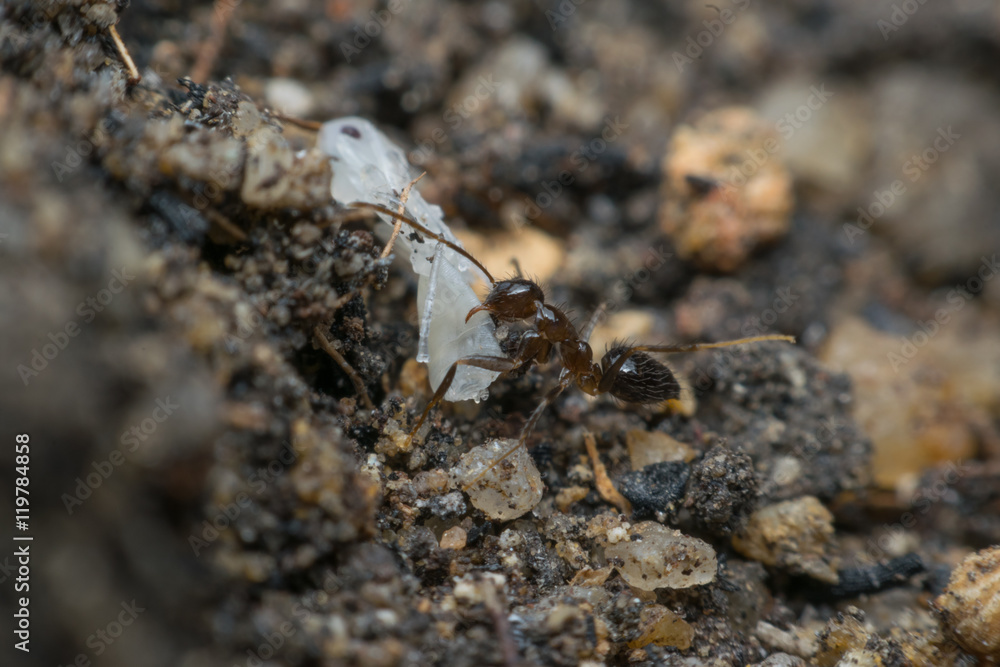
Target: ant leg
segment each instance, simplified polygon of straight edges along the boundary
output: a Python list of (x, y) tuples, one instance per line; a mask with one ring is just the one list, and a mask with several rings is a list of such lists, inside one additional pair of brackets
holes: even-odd
[(585, 342), (589, 343), (589, 340), (592, 333), (597, 324), (603, 316), (607, 306), (607, 302), (603, 302), (596, 308), (587, 324), (580, 332), (581, 339)]
[(481, 262), (470, 253), (459, 245), (430, 230), (415, 220), (408, 216), (400, 214), (382, 205), (358, 201), (346, 205), (350, 208), (359, 209), (366, 209), (378, 212), (388, 216), (395, 220), (404, 222), (416, 231), (442, 244), (467, 259), (479, 269), (492, 285), (496, 283), (492, 275)]
[(327, 352), (347, 375), (353, 384), (366, 409), (372, 410), (374, 407), (367, 392), (362, 379), (339, 352), (330, 342), (326, 337), (321, 328), (317, 325), (314, 329), (314, 333), (315, 339), (320, 348)]
[(507, 372), (515, 368), (515, 364), (512, 360), (505, 357), (498, 357), (483, 355), (476, 355), (456, 360), (451, 366), (432, 397), (415, 424), (407, 438), (407, 446), (417, 434), (432, 409), (443, 400), (454, 379), (458, 366), (463, 365), (499, 372)]
[(512, 257), (510, 261), (514, 268), (516, 273), (516, 277), (520, 279), (524, 277), (522, 271), (519, 261), (516, 257)]
[(564, 369), (560, 374), (559, 383), (554, 387), (545, 395), (540, 403), (532, 413), (522, 430), (519, 440), (519, 446), (523, 446), (534, 427), (548, 406), (567, 388), (573, 383), (574, 377), (570, 372)]
[(537, 422), (546, 409), (559, 394), (572, 384), (573, 376), (565, 369), (561, 372), (559, 383), (549, 391), (532, 413), (522, 430), (517, 443), (509, 449), (472, 480), (462, 486), (466, 491), (490, 471), (505, 460), (517, 450), (525, 446), (527, 438)]

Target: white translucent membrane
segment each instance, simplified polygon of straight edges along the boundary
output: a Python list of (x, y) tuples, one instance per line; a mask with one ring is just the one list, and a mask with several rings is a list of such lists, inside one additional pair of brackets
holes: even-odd
[[(404, 226), (395, 243), (395, 249), (408, 254), (413, 269), (418, 275), (418, 311), (421, 318), (417, 360), (428, 364), (430, 383), (436, 390), (453, 362), (472, 355), (504, 356), (496, 340), (492, 320), (486, 312), (478, 312), (465, 323), (467, 312), (481, 304), (472, 287), (478, 280), (489, 281), (473, 264), (453, 250), (423, 236), (418, 240), (411, 240), (410, 231)], [(331, 193), (336, 201), (346, 204), (358, 201), (382, 205), (398, 211), (400, 194), (412, 179), (411, 170), (403, 152), (368, 121), (358, 117), (347, 117), (326, 122), (319, 131), (318, 145), (331, 159), (333, 174)], [(481, 400), (488, 396), (488, 387), (500, 373), (470, 366), (458, 366), (454, 380), (445, 396), (446, 401)], [(441, 207), (427, 203), (414, 188), (407, 199), (405, 213), (428, 229), (461, 246), (444, 222)], [(387, 239), (395, 222), (390, 216), (378, 214), (385, 224), (377, 230), (380, 237)]]

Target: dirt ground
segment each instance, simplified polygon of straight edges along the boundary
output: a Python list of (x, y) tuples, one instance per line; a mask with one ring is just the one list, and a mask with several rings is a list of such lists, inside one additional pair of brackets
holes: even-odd
[[(1000, 271), (1000, 7), (990, 0), (841, 2), (450, 2), (13, 0), (0, 9), (0, 406), (5, 545), (0, 552), (5, 665), (216, 665), (975, 665), (1000, 660)], [(417, 280), (406, 260), (381, 257), (385, 226), (331, 198), (332, 166), (309, 124), (345, 116), (368, 118), (405, 151), (425, 199), (442, 207), (450, 227), (497, 276), (514, 273), (514, 258), (580, 326), (604, 303), (592, 341), (598, 360), (614, 340), (685, 343), (781, 333), (796, 338), (669, 357), (682, 396), (665, 404), (637, 406), (568, 389), (542, 414), (526, 453), (495, 468), (501, 511), (460, 481), (471, 450), (517, 434), (559, 374), (555, 363), (497, 380), (485, 402), (442, 403), (412, 443), (404, 438), (432, 395), (418, 352)], [(528, 322), (502, 330), (510, 354)]]

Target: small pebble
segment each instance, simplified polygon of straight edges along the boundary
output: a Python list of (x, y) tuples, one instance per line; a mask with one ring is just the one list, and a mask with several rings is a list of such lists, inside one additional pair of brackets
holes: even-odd
[(634, 429), (626, 432), (626, 440), (633, 470), (639, 470), (648, 465), (669, 461), (680, 461), (689, 462), (693, 460), (696, 454), (695, 450), (690, 446), (680, 442), (660, 431), (647, 431), (639, 429)]
[(672, 646), (684, 651), (689, 648), (694, 636), (694, 630), (687, 622), (662, 605), (653, 604), (644, 608), (640, 614), (640, 620), (642, 632), (638, 637), (628, 642), (629, 648), (641, 648), (650, 644), (661, 646)]
[(268, 103), (280, 112), (289, 116), (302, 118), (310, 115), (315, 106), (315, 101), (309, 90), (297, 80), (279, 77), (271, 79), (266, 83), (265, 94)]
[(474, 448), (462, 456), (458, 464), (451, 474), (456, 483), (463, 487), (475, 507), (483, 512), (491, 519), (507, 521), (517, 518), (534, 508), (542, 498), (543, 484), (538, 470), (524, 447), (519, 447), (516, 439), (492, 440), (486, 445)]
[(741, 554), (766, 565), (786, 567), (794, 573), (801, 573), (835, 585), (839, 580), (837, 569), (838, 561), (832, 554), (833, 516), (817, 498), (809, 496), (767, 506), (756, 511), (750, 517), (747, 525), (741, 533), (733, 537), (733, 546)]
[(966, 650), (990, 661), (1000, 661), (1000, 546), (995, 546), (972, 554), (964, 559), (952, 574), (948, 585), (943, 594), (936, 599), (934, 604), (946, 628), (953, 638)]
[(443, 532), (440, 541), (440, 548), (445, 549), (461, 550), (466, 546), (467, 538), (467, 533), (461, 526), (455, 526)]
[(605, 550), (606, 555), (628, 584), (643, 590), (654, 590), (660, 588), (683, 588), (710, 583), (715, 580), (717, 573), (717, 560), (714, 550), (704, 541), (667, 528), (655, 522), (644, 522), (634, 526), (629, 539), (608, 546)]
[(791, 176), (782, 161), (778, 139), (772, 128), (749, 108), (729, 107), (710, 112), (692, 125), (681, 125), (675, 132), (663, 163), (664, 183), (662, 192), (664, 203), (660, 216), (661, 230), (672, 238), (680, 258), (693, 261), (703, 268), (723, 272), (731, 272), (740, 267), (757, 247), (776, 241), (787, 233), (794, 201)]

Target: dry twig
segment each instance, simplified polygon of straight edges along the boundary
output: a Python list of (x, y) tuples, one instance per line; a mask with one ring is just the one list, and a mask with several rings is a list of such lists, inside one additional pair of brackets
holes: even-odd
[(141, 81), (141, 76), (130, 54), (120, 36), (114, 24), (108, 28), (113, 42), (128, 72), (128, 85), (135, 85)]
[(326, 337), (321, 327), (317, 325), (314, 329), (314, 336), (316, 341), (320, 348), (327, 352), (348, 376), (355, 387), (356, 391), (361, 398), (365, 408), (370, 410), (374, 408), (363, 382), (362, 378), (358, 374)]
[(604, 500), (614, 505), (621, 512), (627, 515), (631, 515), (631, 507), (629, 501), (616, 490), (608, 476), (605, 466), (600, 460), (596, 447), (595, 439), (592, 433), (584, 432), (584, 441), (594, 469), (596, 486), (599, 493)]
[(239, 3), (231, 0), (216, 0), (213, 7), (213, 17), (210, 36), (200, 47), (190, 78), (197, 83), (206, 83), (211, 74), (215, 62), (221, 50), (227, 26), (236, 8)]
[[(412, 188), (427, 172), (423, 172), (409, 183), (403, 190), (400, 196), (400, 205), (398, 211), (399, 215), (404, 215), (405, 210), (405, 206)], [(394, 225), (393, 231), (387, 243), (380, 256), (383, 259), (389, 255), (392, 249), (394, 243), (401, 230), (402, 221), (397, 218)]]

